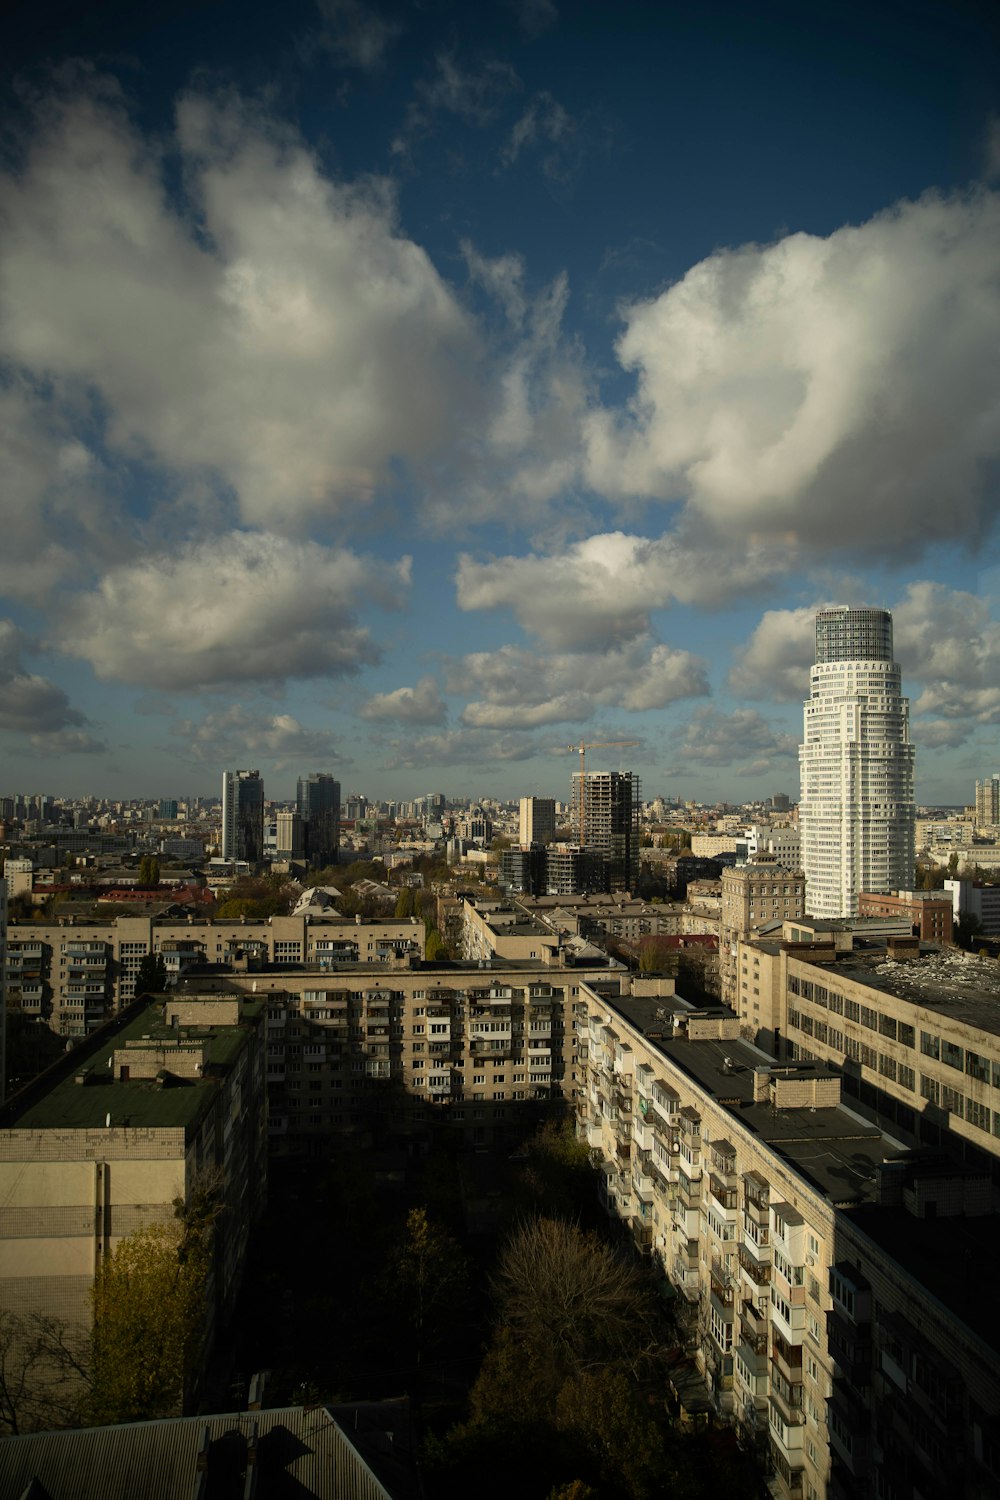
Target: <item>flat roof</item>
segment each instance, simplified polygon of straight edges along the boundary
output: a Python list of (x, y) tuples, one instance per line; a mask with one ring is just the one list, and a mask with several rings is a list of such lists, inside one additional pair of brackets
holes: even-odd
[[(23, 1101), (15, 1094), (0, 1113), (0, 1127), (20, 1130), (105, 1128), (108, 1115), (113, 1127), (146, 1128), (191, 1128), (199, 1121), (218, 1088), (218, 1071), (227, 1072), (247, 1044), (252, 1030), (263, 1012), (267, 999), (229, 990), (240, 1002), (241, 1023), (233, 1026), (201, 1025), (174, 1028), (164, 1024), (163, 1002), (151, 1001), (130, 1012), (124, 1026), (107, 1025), (54, 1066), (48, 1088), (45, 1075), (23, 1090)], [(146, 1041), (151, 1047), (186, 1043), (203, 1047), (204, 1073), (200, 1078), (171, 1078), (162, 1085), (154, 1079), (118, 1079), (109, 1065), (115, 1050)], [(85, 1072), (88, 1081), (80, 1085), (75, 1078)], [(184, 1000), (193, 1002), (198, 996), (189, 994)]]
[(954, 949), (924, 946), (919, 954), (908, 958), (892, 958), (884, 948), (841, 954), (834, 961), (814, 962), (805, 958), (815, 968), (843, 975), (897, 998), (908, 1000), (923, 1007), (995, 1035), (1000, 1035), (1000, 967), (994, 959), (986, 959)]
[[(754, 1103), (754, 1076), (757, 1069), (768, 1068), (787, 1075), (788, 1067), (742, 1039), (708, 1040), (674, 1039), (666, 1017), (656, 1017), (656, 1008), (665, 1009), (662, 999), (625, 998), (608, 1002), (650, 1040), (663, 1057), (707, 1092), (749, 1131), (767, 1144), (835, 1205), (873, 1201), (876, 1170), (886, 1158), (897, 1158), (904, 1148), (876, 1126), (863, 1120), (843, 1105), (831, 1108), (775, 1109), (768, 1103)], [(814, 1068), (804, 1076), (816, 1076)], [(822, 1070), (825, 1077), (833, 1070)]]

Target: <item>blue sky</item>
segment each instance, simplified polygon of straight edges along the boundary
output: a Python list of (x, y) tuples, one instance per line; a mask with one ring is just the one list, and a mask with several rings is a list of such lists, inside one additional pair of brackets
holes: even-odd
[(647, 795), (739, 799), (795, 789), (815, 607), (832, 602), (888, 605), (912, 710), (920, 800), (955, 804), (1000, 764), (1000, 590), (996, 523), (1000, 454), (1000, 22), (988, 4), (690, 6), (511, 0), (479, 5), (318, 0), (274, 8), (218, 3), (85, 6), (67, 1), (5, 9), (0, 190), (0, 790), (157, 796), (216, 791), (223, 767), (260, 766), (270, 795), (289, 796), (297, 774), (326, 769), (370, 796), (568, 794), (572, 743), (634, 739), (634, 749), (593, 752), (593, 767), (639, 770)]

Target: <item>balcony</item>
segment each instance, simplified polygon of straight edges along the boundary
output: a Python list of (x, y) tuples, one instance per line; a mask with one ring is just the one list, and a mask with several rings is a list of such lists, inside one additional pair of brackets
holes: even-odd
[(711, 1292), (724, 1307), (732, 1308), (736, 1300), (737, 1282), (735, 1276), (725, 1264), (717, 1259), (712, 1259), (710, 1275)]
[(748, 1246), (742, 1244), (737, 1247), (738, 1260), (742, 1269), (756, 1286), (761, 1287), (765, 1286), (770, 1282), (771, 1267), (769, 1263), (758, 1259), (752, 1252)]
[(769, 1397), (769, 1425), (773, 1440), (777, 1440), (786, 1454), (798, 1457), (804, 1445), (805, 1416), (800, 1410), (793, 1416), (787, 1414), (781, 1402), (776, 1399), (772, 1391)]
[(735, 1219), (737, 1211), (737, 1189), (713, 1171), (709, 1175), (709, 1190), (720, 1212), (728, 1219)]
[(740, 1316), (745, 1338), (753, 1348), (766, 1352), (768, 1339), (769, 1323), (767, 1312), (759, 1309), (753, 1302), (745, 1301), (740, 1306)]
[(744, 1338), (736, 1348), (736, 1365), (741, 1381), (751, 1395), (755, 1397), (767, 1397), (769, 1386), (769, 1372), (766, 1354)]
[(872, 1373), (872, 1347), (869, 1326), (860, 1329), (834, 1310), (827, 1313), (827, 1340), (829, 1352), (837, 1368), (853, 1387), (859, 1388), (870, 1384)]

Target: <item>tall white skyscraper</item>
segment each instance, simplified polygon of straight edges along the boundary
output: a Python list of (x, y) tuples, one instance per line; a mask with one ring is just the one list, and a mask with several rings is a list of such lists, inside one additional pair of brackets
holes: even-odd
[(804, 705), (804, 742), (800, 748), (800, 826), (807, 909), (814, 916), (832, 918), (857, 914), (858, 893), (910, 889), (913, 881), (915, 829), (914, 750), (909, 737), (909, 700), (901, 695), (900, 667), (894, 662), (891, 613), (881, 609), (837, 607), (819, 612), (816, 618), (816, 662), (810, 674), (810, 697)]

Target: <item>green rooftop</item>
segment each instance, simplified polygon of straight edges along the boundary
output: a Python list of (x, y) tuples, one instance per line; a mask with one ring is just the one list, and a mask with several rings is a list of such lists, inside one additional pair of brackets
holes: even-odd
[[(104, 1027), (8, 1102), (0, 1112), (0, 1128), (31, 1130), (56, 1129), (105, 1129), (110, 1115), (111, 1128), (193, 1129), (211, 1104), (221, 1076), (228, 1073), (244, 1048), (249, 1044), (266, 1009), (267, 997), (238, 997), (240, 1019), (238, 1025), (194, 1024), (175, 1027), (164, 1024), (164, 1001), (147, 1001)], [(128, 1077), (120, 1077), (120, 1064), (132, 1054)], [(156, 1067), (149, 1054), (163, 1049), (162, 1065)], [(198, 1002), (187, 996), (183, 1002), (189, 1009)], [(201, 1074), (194, 1071), (200, 1059)], [(152, 1076), (131, 1076), (138, 1072)]]

